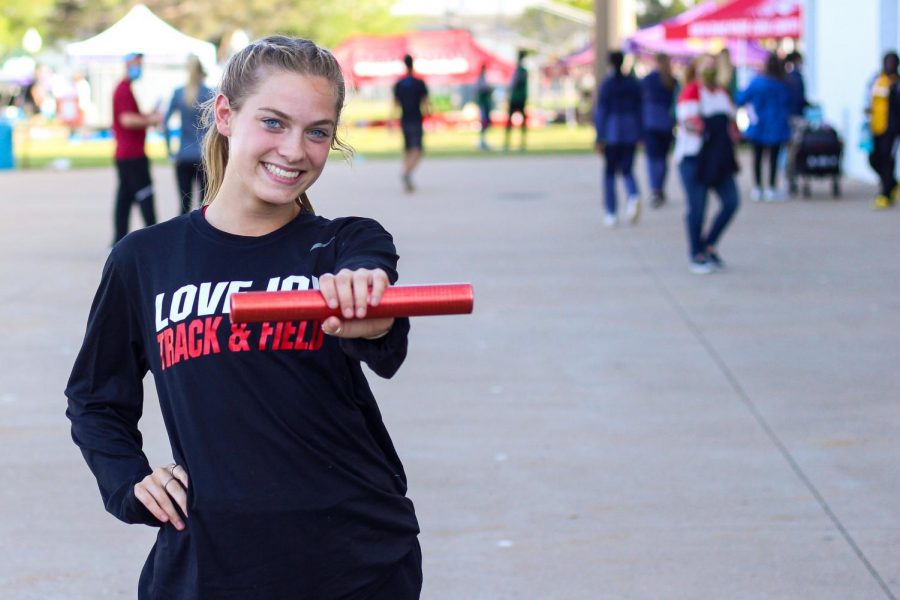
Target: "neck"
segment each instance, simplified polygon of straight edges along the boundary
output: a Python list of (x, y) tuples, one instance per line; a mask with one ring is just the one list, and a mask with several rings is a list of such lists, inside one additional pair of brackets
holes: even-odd
[(220, 192), (209, 205), (205, 213), (206, 220), (215, 228), (230, 234), (252, 237), (259, 237), (280, 229), (296, 218), (300, 212), (299, 202), (282, 205), (264, 203), (254, 199), (234, 199)]

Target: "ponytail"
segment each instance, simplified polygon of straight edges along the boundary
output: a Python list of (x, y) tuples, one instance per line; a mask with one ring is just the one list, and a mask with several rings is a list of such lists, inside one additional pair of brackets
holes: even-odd
[[(220, 133), (218, 131), (213, 120), (206, 115), (212, 115), (212, 108), (204, 108), (203, 126), (207, 129), (203, 139), (202, 166), (205, 172), (206, 186), (203, 197), (205, 206), (210, 204), (218, 193), (222, 184), (228, 159), (228, 138)], [(213, 98), (207, 102), (214, 103), (215, 99)]]

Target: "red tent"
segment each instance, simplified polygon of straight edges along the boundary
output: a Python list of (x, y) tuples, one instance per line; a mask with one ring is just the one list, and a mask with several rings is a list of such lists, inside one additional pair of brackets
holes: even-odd
[(802, 12), (800, 0), (734, 0), (712, 11), (686, 23), (667, 25), (665, 29), (665, 39), (706, 38), (718, 37), (734, 39), (799, 38), (802, 32)]
[(479, 74), (481, 65), (487, 64), (487, 80), (496, 85), (508, 83), (516, 66), (479, 47), (467, 30), (440, 30), (381, 36), (367, 35), (354, 36), (341, 43), (333, 52), (341, 66), (348, 81), (356, 86), (391, 84), (406, 73), (403, 56), (409, 53), (415, 60), (414, 71), (430, 85), (474, 83)]

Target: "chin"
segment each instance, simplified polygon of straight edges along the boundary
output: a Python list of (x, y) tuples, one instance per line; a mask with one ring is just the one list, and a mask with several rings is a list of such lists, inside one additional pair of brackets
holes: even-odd
[(262, 202), (275, 205), (285, 205), (294, 203), (307, 188), (305, 186), (291, 191), (279, 190), (260, 190), (260, 193), (256, 195)]

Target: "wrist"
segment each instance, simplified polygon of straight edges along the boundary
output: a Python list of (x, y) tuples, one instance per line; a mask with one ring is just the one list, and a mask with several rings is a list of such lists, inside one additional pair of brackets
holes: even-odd
[(363, 339), (373, 341), (373, 340), (377, 340), (386, 336), (390, 330), (390, 328), (378, 334), (373, 336), (367, 336), (369, 337), (364, 336)]

